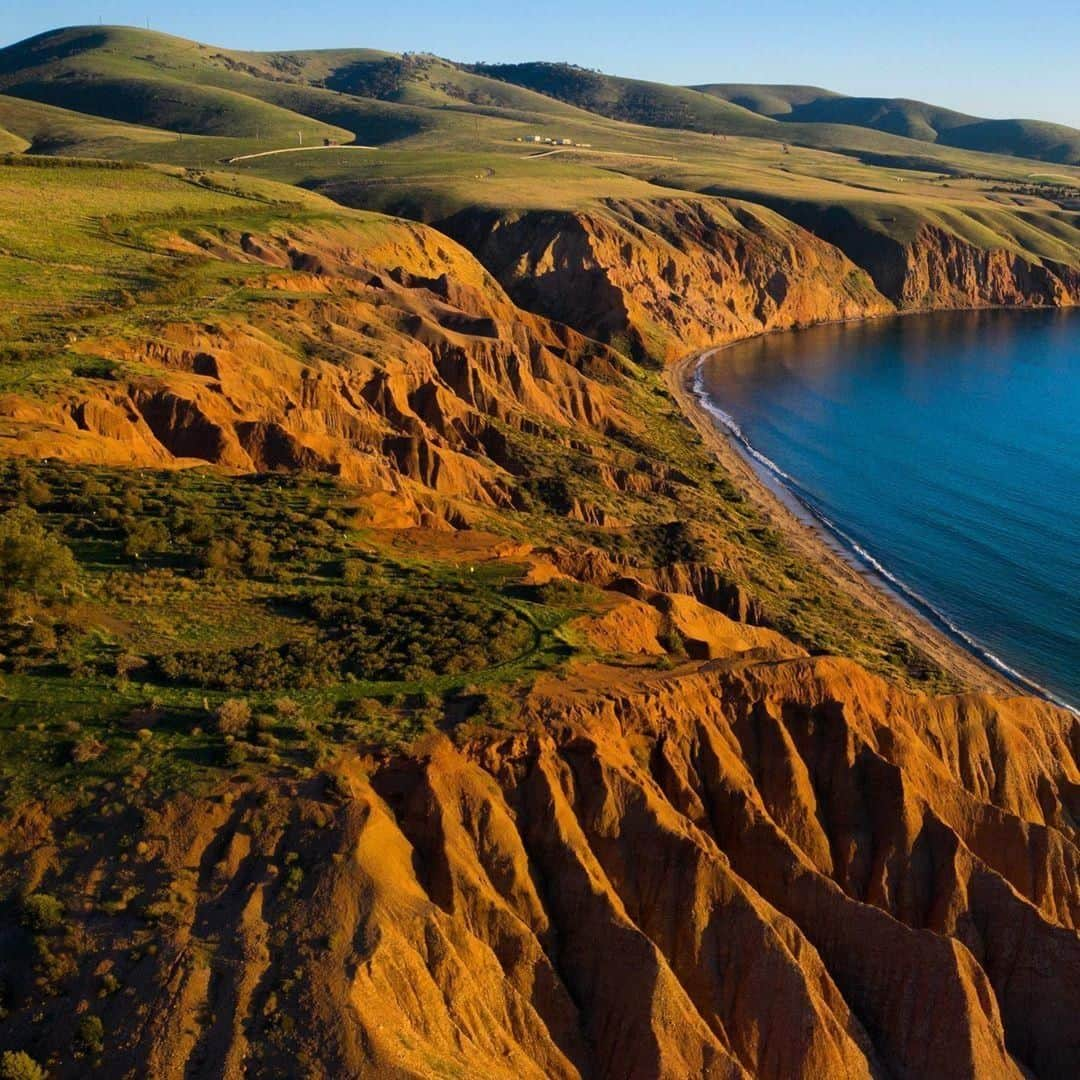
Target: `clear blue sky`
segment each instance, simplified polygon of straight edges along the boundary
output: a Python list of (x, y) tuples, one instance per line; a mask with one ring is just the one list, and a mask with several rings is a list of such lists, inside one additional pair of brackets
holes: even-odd
[(143, 25), (226, 47), (260, 49), (366, 46), (398, 51), (428, 51), (457, 60), (564, 60), (614, 73), (678, 83), (725, 81), (810, 83), (853, 94), (912, 97), (990, 117), (1026, 116), (1080, 126), (1080, 0), (1040, 0), (1036, 4), (991, 0), (896, 0), (892, 3), (795, 0), (751, 3), (737, 0), (553, 0), (532, 5), (508, 0), (329, 0), (309, 5), (295, 0), (143, 0), (0, 0), (0, 38), (5, 44), (57, 26), (98, 22)]

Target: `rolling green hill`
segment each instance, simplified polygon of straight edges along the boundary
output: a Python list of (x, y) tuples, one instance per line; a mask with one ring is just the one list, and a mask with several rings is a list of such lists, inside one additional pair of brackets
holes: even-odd
[[(35, 152), (114, 156), (203, 166), (244, 154), (331, 142), (376, 146), (402, 145), (477, 150), (540, 132), (627, 153), (682, 156), (685, 134), (760, 139), (844, 154), (888, 167), (991, 174), (995, 167), (963, 156), (964, 151), (992, 151), (1060, 163), (1080, 161), (1080, 132), (1034, 121), (985, 121), (914, 102), (846, 98), (815, 87), (717, 84), (691, 89), (611, 76), (564, 64), (462, 65), (427, 54), (394, 54), (363, 48), (264, 53), (230, 50), (146, 30), (121, 27), (73, 27), (44, 33), (0, 50), (0, 145), (6, 152), (31, 147)], [(14, 99), (67, 112), (20, 111)], [(657, 140), (644, 129), (672, 133)]]
[(918, 101), (899, 98), (850, 97), (813, 87), (777, 85), (707, 84), (694, 89), (777, 120), (801, 124), (845, 124), (959, 148), (1072, 164), (1080, 163), (1080, 131), (1063, 125), (1024, 119), (987, 120)]
[[(20, 98), (0, 94), (0, 128), (12, 139), (11, 146), (0, 143), (0, 149), (35, 154), (114, 158), (133, 156), (159, 157), (183, 140), (178, 135), (162, 129), (110, 120)], [(184, 152), (191, 152), (193, 139), (199, 147), (220, 151), (228, 147), (227, 141), (192, 135)]]
[(311, 141), (350, 138), (348, 131), (251, 91), (255, 84), (272, 83), (263, 73), (257, 76), (243, 70), (245, 62), (204, 46), (159, 34), (133, 30), (76, 28), (42, 35), (0, 51), (0, 93), (110, 119), (184, 134), (297, 140), (303, 134)]
[(452, 63), (427, 56), (399, 56), (366, 49), (328, 50), (288, 53), (251, 53), (226, 50), (155, 32), (119, 27), (84, 27), (52, 31), (0, 50), (0, 93), (100, 117), (187, 134), (261, 141), (270, 145), (312, 144), (327, 140), (378, 145), (443, 125), (430, 111), (479, 113), (524, 122), (568, 117), (580, 112), (536, 93), (467, 72)]
[(691, 88), (741, 106), (754, 112), (780, 120), (795, 107), (819, 100), (843, 96), (819, 87), (787, 84), (740, 84), (730, 83), (698, 85)]
[[(792, 85), (716, 84), (680, 87), (612, 76), (566, 64), (526, 63), (476, 66), (478, 72), (550, 95), (557, 99), (615, 119), (662, 128), (673, 128), (719, 135), (743, 135), (786, 140), (799, 145), (849, 153), (867, 150), (891, 157), (900, 164), (914, 155), (893, 143), (877, 143), (863, 132), (981, 152), (1017, 156), (1065, 164), (1080, 164), (1080, 130), (1034, 120), (986, 120), (915, 101), (848, 97), (815, 87)], [(859, 136), (843, 129), (860, 129)]]
[(490, 77), (512, 83), (614, 119), (657, 127), (697, 131), (711, 134), (770, 135), (775, 125), (742, 107), (693, 89), (613, 76), (566, 64), (538, 62), (534, 63), (495, 65), (477, 65), (475, 70)]

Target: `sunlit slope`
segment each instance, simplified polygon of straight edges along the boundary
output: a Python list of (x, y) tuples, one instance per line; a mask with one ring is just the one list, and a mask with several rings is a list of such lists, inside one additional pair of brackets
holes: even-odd
[(311, 139), (349, 138), (349, 132), (247, 92), (244, 78), (208, 78), (218, 63), (228, 75), (224, 53), (218, 61), (202, 57), (211, 49), (185, 40), (144, 31), (104, 28), (75, 28), (41, 35), (0, 51), (0, 92), (110, 119), (188, 134), (297, 140), (299, 132)]
[[(184, 136), (158, 128), (115, 121), (37, 102), (0, 94), (0, 127), (8, 133), (12, 141), (10, 146), (0, 144), (0, 149), (33, 154), (112, 158), (139, 156), (150, 158), (166, 157), (172, 152), (187, 156), (198, 153), (210, 155), (227, 152), (232, 146), (243, 147), (245, 143), (200, 136)], [(188, 144), (180, 148), (186, 138)]]
[(846, 124), (953, 147), (1068, 164), (1080, 164), (1080, 131), (1064, 125), (1028, 119), (984, 119), (923, 102), (900, 98), (850, 97), (812, 87), (733, 84), (705, 84), (694, 89), (777, 120), (793, 123)]
[[(364, 48), (268, 53), (229, 50), (150, 31), (118, 27), (76, 27), (48, 32), (0, 50), (0, 93), (113, 120), (185, 134), (236, 140), (220, 148), (222, 157), (274, 147), (319, 144), (326, 140), (381, 146), (409, 141), (474, 150), (534, 133), (635, 152), (644, 126), (676, 140), (693, 131), (713, 138), (750, 137), (833, 151), (895, 167), (988, 172), (994, 169), (967, 158), (962, 148), (994, 149), (1064, 162), (1073, 160), (1064, 129), (1022, 121), (1024, 136), (990, 143), (979, 136), (979, 123), (957, 126), (962, 116), (927, 106), (935, 123), (951, 132), (930, 143), (927, 124), (869, 117), (865, 125), (846, 103), (852, 101), (812, 87), (709, 87), (710, 92), (599, 74), (562, 64), (465, 66), (424, 54), (397, 55)], [(172, 146), (165, 141), (144, 155), (176, 162), (197, 160), (201, 148)], [(681, 148), (668, 141), (666, 152), (678, 154)]]
[[(324, 50), (280, 54), (231, 51), (154, 32), (128, 28), (80, 27), (48, 32), (0, 51), (0, 92), (103, 117), (192, 134), (259, 140), (269, 146), (338, 141), (380, 144), (421, 132), (431, 126), (455, 128), (455, 120), (444, 121), (430, 112), (472, 112), (522, 122), (571, 117), (580, 112), (540, 95), (466, 72), (449, 63), (429, 57), (400, 57), (371, 50)], [(581, 113), (577, 121), (588, 123), (591, 118)]]

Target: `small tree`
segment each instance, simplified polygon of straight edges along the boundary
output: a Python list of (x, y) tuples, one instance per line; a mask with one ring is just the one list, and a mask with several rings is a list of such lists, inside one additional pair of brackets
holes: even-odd
[(100, 1054), (104, 1048), (104, 1028), (100, 1017), (88, 1014), (80, 1019), (76, 1032), (76, 1043), (85, 1053)]
[(22, 904), (22, 922), (31, 930), (40, 932), (55, 929), (62, 925), (64, 913), (63, 907), (59, 900), (49, 894), (41, 893), (35, 893), (26, 897)]
[(229, 699), (221, 703), (216, 712), (216, 722), (218, 731), (223, 735), (239, 735), (246, 732), (251, 722), (251, 712), (250, 707), (244, 699)]
[(0, 1080), (46, 1080), (46, 1074), (43, 1068), (28, 1054), (22, 1051), (5, 1051), (0, 1057)]
[(169, 537), (167, 530), (161, 522), (147, 519), (140, 519), (128, 525), (124, 548), (125, 554), (133, 558), (139, 558), (145, 555), (164, 551), (168, 547)]
[(65, 594), (77, 576), (77, 566), (71, 550), (51, 531), (44, 525), (36, 512), (27, 506), (18, 506), (0, 516), (0, 589), (5, 595), (18, 590), (42, 597), (53, 597)]

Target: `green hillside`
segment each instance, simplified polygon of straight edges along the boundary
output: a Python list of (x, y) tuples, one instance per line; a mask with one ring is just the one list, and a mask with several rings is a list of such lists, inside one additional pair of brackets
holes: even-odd
[[(1075, 131), (1028, 121), (984, 121), (909, 101), (872, 105), (813, 87), (718, 84), (692, 89), (615, 77), (563, 64), (461, 65), (426, 54), (394, 54), (363, 48), (264, 53), (230, 50), (146, 30), (120, 27), (74, 27), (43, 33), (0, 51), (0, 149), (115, 157), (205, 166), (241, 155), (331, 142), (475, 152), (538, 134), (584, 143), (603, 151), (672, 157), (703, 150), (686, 135), (764, 140), (838, 153), (887, 167), (993, 174), (999, 166), (964, 155), (989, 149), (1063, 164), (1076, 160)], [(18, 108), (17, 101), (37, 103), (37, 111)]]
[(987, 120), (910, 99), (851, 97), (812, 87), (779, 85), (707, 84), (694, 89), (774, 119), (796, 124), (846, 124), (953, 147), (1070, 164), (1080, 163), (1080, 131), (1063, 125), (1024, 119)]
[(474, 70), (485, 75), (524, 87), (613, 119), (665, 128), (672, 128), (718, 134), (769, 135), (773, 125), (741, 107), (692, 89), (607, 75), (568, 64), (537, 62), (523, 64), (477, 65)]
[(313, 144), (327, 140), (378, 145), (421, 132), (441, 122), (427, 114), (432, 110), (473, 112), (525, 122), (572, 115), (577, 112), (542, 95), (479, 76), (431, 56), (401, 56), (362, 49), (275, 53), (251, 53), (226, 50), (155, 32), (127, 28), (85, 27), (52, 31), (0, 50), (0, 93), (106, 118), (182, 133), (260, 141), (270, 145)]
[(77, 28), (45, 34), (0, 51), (0, 93), (110, 119), (184, 134), (296, 140), (302, 135), (313, 141), (350, 138), (350, 132), (251, 93), (252, 84), (269, 80), (231, 71), (240, 62), (224, 54), (210, 53), (209, 47), (163, 35), (131, 30)]
[(760, 114), (778, 119), (791, 112), (794, 107), (819, 100), (843, 96), (819, 87), (785, 84), (741, 84), (730, 83), (697, 85), (693, 89), (728, 101)]
[(919, 102), (896, 99), (851, 98), (815, 87), (788, 85), (710, 84), (693, 87), (678, 87), (612, 76), (566, 64), (538, 63), (475, 66), (475, 70), (608, 117), (632, 123), (720, 135), (739, 135), (786, 140), (794, 144), (847, 153), (872, 153), (899, 166), (929, 164), (932, 159), (917, 160), (920, 152), (892, 139), (1069, 164), (1080, 163), (1080, 132), (1064, 126), (1029, 120), (984, 120)]
[[(153, 127), (123, 123), (19, 98), (0, 95), (0, 127), (10, 136), (13, 144), (2, 149), (37, 154), (113, 158), (142, 155), (157, 156), (181, 140), (176, 134)], [(191, 137), (208, 144), (215, 144), (216, 140)]]

